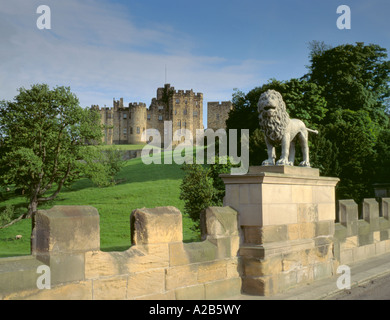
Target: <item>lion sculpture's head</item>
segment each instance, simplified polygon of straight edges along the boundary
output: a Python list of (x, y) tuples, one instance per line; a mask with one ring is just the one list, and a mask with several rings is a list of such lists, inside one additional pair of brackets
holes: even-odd
[(267, 137), (274, 142), (280, 142), (283, 136), (290, 119), (288, 114), (286, 110), (286, 106), (280, 93), (274, 90), (268, 90), (260, 96), (258, 103), (259, 123), (261, 128)]

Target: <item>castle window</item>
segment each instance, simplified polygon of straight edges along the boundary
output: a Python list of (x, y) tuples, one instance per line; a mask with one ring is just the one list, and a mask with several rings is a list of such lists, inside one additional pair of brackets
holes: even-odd
[(159, 121), (162, 121), (163, 120), (163, 116), (161, 115), (159, 115), (158, 118)]
[(177, 110), (176, 111), (175, 109), (174, 114), (177, 115)]
[(183, 111), (183, 115), (187, 115), (187, 109), (184, 109)]
[(180, 99), (176, 99), (176, 104), (179, 104), (180, 103)]
[(133, 134), (133, 129), (134, 128), (130, 127), (130, 134)]
[(112, 118), (112, 114), (110, 113), (108, 113), (107, 116), (108, 119), (111, 119)]
[(187, 104), (188, 100), (186, 98), (185, 100), (185, 104)]
[(140, 127), (137, 127), (137, 134), (140, 134)]
[(178, 127), (181, 128), (181, 121), (179, 119), (178, 123)]
[(198, 112), (196, 111), (195, 112), (194, 110), (193, 115), (195, 118), (198, 114)]
[(151, 115), (149, 113), (147, 116), (147, 120), (150, 120), (151, 119)]
[(164, 108), (164, 106), (158, 106), (158, 110), (163, 110)]
[(220, 119), (220, 115), (218, 113), (216, 116), (217, 121), (218, 120)]
[(127, 119), (127, 114), (125, 112), (123, 115), (123, 119)]
[(127, 128), (124, 128), (123, 130), (123, 134), (126, 135), (127, 133)]

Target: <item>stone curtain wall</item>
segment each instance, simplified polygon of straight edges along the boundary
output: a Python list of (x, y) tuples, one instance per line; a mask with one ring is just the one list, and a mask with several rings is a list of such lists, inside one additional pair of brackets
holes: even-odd
[[(322, 227), (317, 222), (316, 233), (309, 237), (300, 234), (302, 239), (294, 240), (279, 239), (284, 235), (283, 226), (260, 229), (255, 226), (239, 226), (238, 212), (229, 207), (213, 207), (207, 209), (201, 219), (204, 232), (202, 242), (183, 243), (181, 212), (173, 207), (163, 207), (151, 209), (137, 209), (131, 214), (130, 225), (132, 246), (124, 252), (104, 252), (100, 250), (99, 214), (95, 208), (86, 206), (56, 206), (49, 210), (41, 210), (34, 216), (32, 238), (32, 256), (0, 258), (0, 299), (86, 299), (90, 300), (111, 299), (214, 299), (231, 298), (242, 292), (264, 295), (270, 295), (298, 284), (305, 285), (310, 279), (304, 275), (313, 266), (325, 266), (324, 273), (314, 267), (316, 279), (334, 275), (334, 271), (328, 272), (329, 262), (334, 261), (335, 265), (347, 264), (390, 252), (390, 198), (383, 198), (379, 204), (375, 199), (365, 199), (362, 206), (362, 219), (358, 219), (358, 206), (353, 200), (340, 200), (338, 208), (339, 222), (327, 227), (330, 231), (318, 233)], [(43, 266), (50, 266), (50, 289), (38, 289), (39, 278), (46, 274), (38, 269)], [(253, 232), (261, 232), (258, 239)], [(320, 247), (321, 239), (327, 241)]]
[[(175, 207), (163, 207), (152, 209), (137, 209), (131, 214), (130, 225), (133, 245), (125, 252), (100, 252), (99, 214), (94, 207), (64, 206), (56, 206), (49, 210), (40, 211), (36, 214), (32, 236), (32, 256), (0, 259), (0, 299), (86, 299), (90, 300), (111, 299), (211, 299), (226, 298), (240, 294), (241, 282), (237, 254), (239, 246), (239, 239), (237, 223), (237, 212), (228, 207), (220, 208), (208, 208), (205, 213), (205, 241), (190, 243), (182, 243), (182, 215)], [(50, 266), (51, 289), (38, 289), (37, 280), (42, 274), (36, 272), (41, 265)]]
[(347, 264), (358, 261), (368, 259), (375, 256), (390, 252), (390, 198), (382, 198), (379, 204), (375, 199), (364, 199), (362, 206), (362, 219), (359, 219), (359, 214), (358, 205), (352, 200), (339, 200), (338, 218), (339, 222), (335, 224), (334, 250), (336, 259), (342, 264)]

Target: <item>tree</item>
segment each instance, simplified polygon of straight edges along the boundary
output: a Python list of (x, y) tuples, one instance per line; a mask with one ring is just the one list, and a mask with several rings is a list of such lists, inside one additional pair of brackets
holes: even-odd
[(77, 97), (71, 92), (69, 87), (58, 86), (52, 90), (45, 84), (31, 85), (31, 89), (19, 88), (19, 94), (11, 101), (0, 101), (0, 184), (6, 186), (12, 185), (23, 190), (25, 195), (28, 199), (28, 212), (22, 217), (30, 217), (37, 209), (39, 204), (55, 199), (65, 185), (80, 177), (88, 166), (95, 162), (93, 155), (85, 156), (88, 149), (85, 147), (88, 142), (101, 141), (102, 129), (99, 124), (99, 114), (95, 111), (81, 108)]
[(389, 182), (389, 143), (390, 67), (390, 63), (387, 59), (386, 49), (374, 44), (366, 45), (362, 43), (342, 45), (333, 48), (322, 42), (315, 41), (310, 43), (310, 59), (309, 72), (300, 79), (292, 79), (288, 81), (278, 81), (274, 79), (260, 87), (255, 88), (246, 94), (236, 91), (233, 97), (235, 110), (231, 112), (226, 127), (238, 129), (250, 128), (250, 165), (258, 165), (266, 158), (265, 147), (257, 120), (257, 102), (260, 95), (268, 89), (275, 89), (281, 93), (286, 104), (289, 116), (303, 120), (308, 127), (318, 129), (319, 135), (309, 136), (311, 165), (320, 169), (322, 175), (341, 177), (336, 192), (337, 199), (352, 198), (359, 202), (363, 197), (372, 196), (372, 182)]
[(220, 157), (216, 157), (214, 164), (207, 165), (193, 164), (185, 164), (180, 168), (186, 172), (180, 187), (180, 199), (184, 201), (185, 204), (184, 209), (191, 219), (196, 223), (195, 227), (199, 229), (200, 215), (201, 211), (211, 206), (222, 206), (225, 193), (225, 185), (219, 175), (222, 174), (230, 173), (230, 169), (234, 166), (228, 157), (223, 164)]
[(303, 78), (324, 88), (322, 95), (326, 100), (329, 112), (325, 122), (332, 122), (332, 116), (335, 111), (342, 109), (349, 109), (355, 111), (360, 110), (364, 110), (368, 112), (371, 119), (380, 125), (384, 125), (387, 121), (385, 114), (386, 106), (386, 100), (390, 95), (390, 89), (389, 85), (390, 77), (390, 61), (387, 61), (387, 50), (375, 44), (365, 45), (362, 42), (355, 45), (347, 44), (338, 46), (327, 50), (317, 50), (316, 46), (312, 47), (311, 60), (311, 66), (309, 66), (309, 72)]
[(329, 111), (321, 122), (324, 138), (320, 137), (312, 139), (316, 143), (321, 139), (326, 140), (329, 146), (325, 152), (316, 147), (313, 152), (315, 158), (324, 160), (328, 157), (328, 164), (323, 163), (327, 168), (327, 174), (340, 177), (341, 180), (336, 191), (337, 198), (352, 198), (359, 202), (365, 197), (373, 195), (371, 184), (386, 177), (386, 161), (388, 154), (386, 128), (389, 122), (389, 118), (387, 114), (390, 91), (389, 85), (390, 77), (390, 61), (387, 61), (387, 50), (375, 44), (365, 45), (359, 42), (355, 45), (348, 44), (330, 48), (323, 44), (317, 44), (312, 45), (311, 64), (308, 68), (309, 72), (303, 78), (322, 87), (323, 91), (322, 95), (326, 100)]

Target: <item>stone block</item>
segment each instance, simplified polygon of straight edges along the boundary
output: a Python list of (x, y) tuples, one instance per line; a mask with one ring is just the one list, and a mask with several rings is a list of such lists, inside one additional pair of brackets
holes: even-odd
[(217, 253), (216, 255), (217, 259), (221, 259), (225, 258), (236, 257), (238, 254), (240, 242), (240, 237), (238, 236), (232, 236), (230, 237), (212, 239), (207, 240), (212, 243), (216, 246)]
[(205, 300), (228, 299), (236, 296), (241, 293), (241, 278), (232, 278), (230, 279), (221, 280), (207, 283), (204, 284), (205, 290)]
[(263, 224), (263, 217), (262, 206), (260, 205), (254, 204), (256, 205), (240, 205), (239, 209), (238, 210), (240, 214), (239, 215), (239, 222), (241, 226), (262, 226)]
[(243, 269), (243, 276), (264, 276), (277, 274), (283, 271), (283, 264), (282, 255), (275, 255), (265, 258), (267, 259), (260, 259), (252, 257), (242, 257)]
[(357, 235), (358, 229), (358, 207), (354, 200), (340, 200), (339, 203), (339, 220), (342, 226), (343, 225), (347, 230), (347, 236)]
[(252, 277), (246, 276), (242, 278), (242, 292), (248, 294), (253, 295), (264, 296), (268, 296), (275, 293), (272, 278), (268, 277)]
[(71, 283), (64, 285), (53, 287), (50, 289), (35, 290), (25, 291), (20, 292), (11, 294), (5, 297), (5, 299), (14, 300), (92, 300), (93, 297), (92, 292), (92, 281), (79, 281), (81, 282)]
[(165, 243), (155, 244), (141, 245), (133, 246), (126, 251), (119, 253), (117, 260), (122, 262), (118, 262), (122, 267), (126, 266), (126, 272), (130, 273), (137, 272), (146, 271), (151, 269), (164, 268), (169, 266), (169, 261), (170, 257), (169, 250), (169, 244)]
[(262, 203), (265, 204), (289, 204), (293, 203), (292, 192), (292, 186), (287, 184), (288, 185), (280, 184), (262, 184)]
[(236, 210), (238, 210), (240, 207), (240, 187), (239, 185), (229, 184), (231, 185), (226, 185), (225, 191), (225, 195), (224, 206), (229, 206)]
[(201, 263), (198, 267), (198, 282), (201, 283), (214, 281), (219, 280), (226, 278), (227, 274), (227, 264), (225, 260), (221, 260), (219, 261), (214, 261), (205, 263)]
[(386, 252), (386, 245), (385, 241), (383, 241), (375, 243), (375, 254), (378, 255), (385, 254)]
[(295, 224), (291, 224), (287, 225), (288, 231), (288, 240), (298, 240), (300, 237), (300, 224), (296, 223)]
[(162, 293), (152, 294), (144, 296), (134, 298), (134, 300), (172, 300), (176, 300), (175, 293), (172, 289), (171, 291), (167, 291)]
[(157, 208), (149, 209), (145, 208), (141, 209), (137, 209), (132, 212), (130, 219), (130, 223), (132, 239), (132, 244), (137, 245), (163, 243), (176, 242), (180, 242), (183, 240), (182, 227), (182, 216), (180, 211), (174, 207), (159, 207)]
[(182, 287), (190, 286), (198, 284), (197, 277), (198, 279), (198, 264), (191, 264), (189, 265), (177, 266), (169, 268), (165, 270), (166, 276), (165, 274), (166, 280), (166, 290), (171, 290)]
[(119, 276), (112, 278), (106, 278), (93, 280), (93, 300), (125, 300), (127, 297), (127, 276)]
[(379, 228), (379, 203), (374, 199), (364, 199), (362, 209), (363, 207), (363, 219), (366, 221), (370, 224), (370, 229), (373, 230), (378, 230)]
[(297, 205), (298, 213), (297, 222), (300, 223), (306, 223), (311, 222), (309, 223), (317, 222), (318, 220), (318, 204), (308, 203), (310, 204), (301, 204), (301, 203)]
[(227, 260), (227, 278), (236, 278), (241, 276), (242, 272), (242, 266), (241, 259), (237, 258), (233, 259), (231, 259)]
[(71, 254), (90, 251), (95, 251), (100, 249), (100, 238), (99, 215), (95, 208), (87, 206), (55, 206), (51, 209), (47, 210), (40, 210), (33, 216), (33, 229), (31, 239), (31, 247), (33, 255), (62, 254), (72, 253)]
[(311, 239), (315, 237), (316, 225), (317, 224), (308, 222), (306, 223), (300, 223), (299, 226), (299, 239)]
[(196, 263), (208, 261), (216, 259), (218, 254), (218, 250), (216, 244), (211, 243), (211, 242), (207, 240), (202, 242), (186, 243), (169, 243), (169, 256), (170, 266), (177, 266)]
[(270, 173), (274, 173), (297, 176), (302, 177), (319, 177), (319, 169), (315, 168), (311, 168), (295, 166), (251, 166), (248, 173), (251, 174)]
[(312, 189), (313, 195), (313, 202), (318, 204), (323, 203), (335, 203), (335, 190), (334, 186), (313, 186), (313, 191)]
[(292, 199), (293, 203), (312, 204), (313, 204), (313, 191), (312, 186), (296, 185), (292, 185)]
[(20, 291), (26, 291), (32, 289), (37, 289), (37, 279), (41, 275), (37, 273), (38, 266), (43, 265), (43, 263), (32, 256), (25, 256), (27, 257), (22, 257), (0, 258), (0, 293), (6, 295), (4, 294)]
[(205, 215), (206, 233), (208, 238), (217, 238), (231, 236), (238, 236), (238, 222), (237, 211), (229, 207), (208, 207), (205, 211)]
[(318, 221), (325, 221), (330, 220), (335, 221), (336, 219), (336, 206), (335, 202), (331, 203), (319, 203), (317, 207), (318, 209)]
[(382, 203), (381, 207), (382, 211), (382, 217), (389, 221), (390, 217), (390, 198), (382, 198)]
[(289, 224), (298, 223), (297, 208), (297, 204), (292, 204), (286, 203), (288, 204), (264, 204), (263, 207), (262, 218), (263, 216), (263, 225), (272, 225)]
[(143, 272), (134, 273), (129, 275), (127, 281), (127, 299), (132, 299), (146, 295), (157, 294), (165, 292), (165, 269), (158, 269), (154, 270)]
[(46, 264), (50, 267), (51, 279), (51, 284), (53, 285), (70, 282), (84, 280), (85, 276), (85, 268), (84, 253), (75, 253), (77, 254), (50, 255), (50, 259), (48, 264)]
[(329, 262), (322, 263), (318, 263), (313, 266), (313, 270), (314, 280), (319, 280), (328, 278), (334, 275), (333, 265), (332, 261), (327, 261)]
[(359, 245), (358, 241), (358, 237), (356, 236), (346, 237), (345, 241), (340, 244), (341, 246), (341, 250), (346, 250), (358, 247)]
[(290, 225), (284, 224), (282, 225), (277, 225), (265, 226), (261, 228), (260, 239), (261, 239), (260, 243), (264, 243), (277, 242), (284, 241), (288, 240), (288, 226)]
[(199, 284), (201, 285), (197, 285), (180, 288), (174, 290), (176, 300), (205, 300), (205, 289), (203, 284)]
[(85, 254), (85, 279), (93, 279), (107, 276), (111, 276), (119, 274), (119, 270), (120, 268), (114, 256), (114, 253), (109, 252), (95, 251), (91, 251), (86, 253)]
[(335, 224), (333, 220), (330, 220), (326, 221), (320, 221), (315, 224), (315, 235), (316, 237), (323, 236), (327, 236), (331, 235), (333, 236), (335, 232)]

